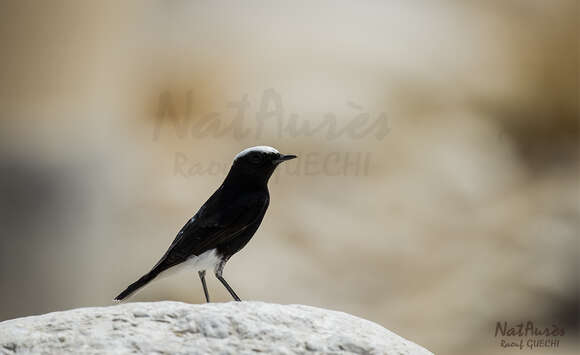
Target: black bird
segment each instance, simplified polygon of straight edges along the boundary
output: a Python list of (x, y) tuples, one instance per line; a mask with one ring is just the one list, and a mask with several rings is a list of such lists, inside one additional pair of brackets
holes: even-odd
[(237, 302), (241, 300), (222, 276), (223, 269), (229, 258), (245, 246), (257, 230), (269, 205), (269, 194), (267, 183), (278, 164), (297, 157), (293, 155), (283, 155), (273, 148), (266, 146), (256, 146), (244, 150), (237, 154), (227, 176), (222, 184), (187, 223), (181, 229), (167, 251), (152, 269), (113, 299), (120, 302), (170, 268), (178, 266), (188, 266), (197, 271), (201, 280), (206, 300), (209, 303), (209, 296), (205, 280), (205, 271), (212, 268), (217, 277)]

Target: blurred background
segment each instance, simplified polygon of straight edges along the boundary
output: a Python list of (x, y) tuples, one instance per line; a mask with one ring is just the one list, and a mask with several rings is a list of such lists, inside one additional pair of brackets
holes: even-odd
[[(494, 334), (496, 322), (533, 321), (539, 326), (559, 325), (567, 330), (557, 349), (535, 349), (535, 353), (573, 354), (578, 352), (580, 198), (579, 193), (579, 3), (574, 0), (500, 0), (487, 2), (441, 1), (224, 2), (220, 1), (89, 2), (1, 1), (0, 10), (0, 320), (83, 306), (109, 305), (116, 294), (155, 264), (182, 226), (221, 183), (236, 152), (253, 145), (270, 145), (301, 157), (280, 169), (270, 182), (271, 204), (261, 228), (247, 247), (229, 261), (224, 275), (243, 299), (288, 304), (305, 304), (347, 312), (373, 321), (439, 354), (505, 354)], [(205, 299), (196, 273), (183, 273), (159, 280), (139, 292), (131, 301), (175, 300), (200, 304)], [(214, 301), (231, 301), (228, 292), (211, 276), (209, 285)]]

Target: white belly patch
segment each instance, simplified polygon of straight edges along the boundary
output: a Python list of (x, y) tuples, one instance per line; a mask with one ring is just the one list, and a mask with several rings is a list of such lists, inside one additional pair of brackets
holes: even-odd
[(182, 271), (189, 271), (187, 272), (196, 271), (209, 270), (215, 272), (215, 271), (221, 260), (217, 254), (216, 249), (212, 249), (205, 252), (198, 256), (192, 256), (185, 261), (164, 271), (159, 275), (158, 275), (157, 279), (164, 278), (173, 275)]
[(187, 259), (186, 261), (179, 265), (188, 270), (198, 271), (207, 270), (215, 271), (215, 270), (221, 259), (217, 254), (216, 249), (212, 249), (205, 252), (198, 256), (193, 256)]

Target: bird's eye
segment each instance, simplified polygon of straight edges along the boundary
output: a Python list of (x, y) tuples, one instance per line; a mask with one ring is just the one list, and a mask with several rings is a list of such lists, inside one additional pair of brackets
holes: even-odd
[(260, 164), (262, 162), (262, 158), (261, 154), (257, 153), (258, 154), (252, 154), (250, 157), (250, 161), (254, 164)]

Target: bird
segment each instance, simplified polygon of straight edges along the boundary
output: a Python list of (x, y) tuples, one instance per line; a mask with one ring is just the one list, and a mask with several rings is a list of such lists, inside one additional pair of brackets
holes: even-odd
[(228, 260), (248, 243), (259, 227), (269, 205), (270, 198), (267, 182), (279, 164), (298, 157), (294, 155), (284, 155), (271, 146), (255, 146), (243, 150), (236, 155), (229, 171), (223, 182), (192, 218), (188, 220), (178, 233), (166, 252), (150, 271), (145, 274), (114, 298), (115, 303), (124, 300), (167, 270), (185, 267), (197, 272), (202, 284), (206, 302), (210, 302), (205, 276), (207, 270), (212, 271), (236, 302), (241, 300), (223, 276), (224, 267)]

